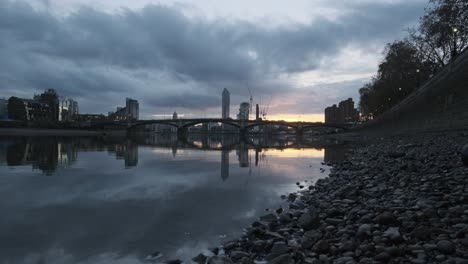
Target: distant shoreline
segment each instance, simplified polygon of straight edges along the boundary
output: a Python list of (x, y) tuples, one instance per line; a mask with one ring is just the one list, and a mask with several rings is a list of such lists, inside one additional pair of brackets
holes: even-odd
[(0, 136), (90, 136), (117, 135), (122, 136), (120, 135), (125, 135), (125, 131), (121, 130), (105, 130), (101, 131), (95, 130), (85, 130), (63, 129), (47, 129), (25, 128), (0, 128)]

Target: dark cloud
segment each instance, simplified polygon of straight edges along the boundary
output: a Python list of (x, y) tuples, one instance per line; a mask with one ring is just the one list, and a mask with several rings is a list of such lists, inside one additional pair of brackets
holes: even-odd
[[(89, 8), (82, 8), (68, 15), (60, 17), (48, 12), (35, 9), (24, 1), (5, 0), (0, 3), (0, 84), (4, 96), (18, 95), (53, 87), (65, 95), (76, 97), (90, 111), (110, 111), (109, 106), (122, 105), (125, 96), (135, 97), (142, 102), (142, 113), (148, 113), (167, 107), (182, 107), (196, 109), (217, 106), (220, 88), (227, 86), (233, 95), (246, 95), (244, 82), (248, 81), (252, 86), (259, 87), (258, 93), (279, 95), (294, 92), (294, 84), (278, 81), (278, 74), (290, 74), (317, 69), (329, 58), (335, 56), (342, 48), (352, 46), (358, 49), (374, 49), (401, 35), (407, 26), (417, 20), (424, 7), (423, 2), (378, 3), (345, 5), (342, 14), (335, 20), (319, 17), (308, 24), (288, 24), (267, 28), (252, 22), (234, 20), (189, 18), (175, 7), (151, 5), (139, 10), (123, 10), (119, 13), (107, 13)], [(110, 99), (104, 104), (100, 103), (104, 97)], [(185, 89), (193, 89), (187, 94), (180, 91)]]

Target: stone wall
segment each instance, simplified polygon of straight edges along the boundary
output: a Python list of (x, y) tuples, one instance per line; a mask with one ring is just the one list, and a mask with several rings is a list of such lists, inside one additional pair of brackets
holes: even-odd
[(364, 124), (355, 129), (362, 132), (394, 133), (428, 132), (437, 131), (460, 130), (468, 129), (468, 48), (458, 56), (458, 57), (424, 84), (412, 94), (388, 111), (384, 113), (377, 118)]

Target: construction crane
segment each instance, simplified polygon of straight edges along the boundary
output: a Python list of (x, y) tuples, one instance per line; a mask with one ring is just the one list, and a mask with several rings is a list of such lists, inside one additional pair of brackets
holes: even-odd
[(253, 97), (251, 91), (251, 90), (248, 84), (248, 82), (246, 82), (246, 85), (248, 89), (250, 97), (250, 113), (252, 113), (252, 111)]
[(266, 120), (266, 118), (269, 108), (269, 106), (272, 100), (272, 96), (270, 96), (270, 99), (266, 107), (265, 107), (261, 110), (261, 114), (264, 120)]

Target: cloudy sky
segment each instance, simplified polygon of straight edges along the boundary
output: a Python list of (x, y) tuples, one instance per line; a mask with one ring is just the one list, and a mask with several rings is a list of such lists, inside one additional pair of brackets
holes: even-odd
[(125, 97), (131, 97), (140, 101), (140, 118), (160, 118), (175, 111), (187, 117), (217, 117), (221, 115), (221, 92), (225, 86), (231, 93), (231, 117), (236, 114), (240, 102), (249, 100), (248, 85), (252, 92), (254, 102), (268, 108), (268, 119), (322, 120), (324, 107), (350, 97), (358, 99), (357, 91), (376, 71), (385, 43), (405, 36), (405, 29), (415, 24), (427, 5), (427, 0), (294, 0), (290, 1), (270, 0), (93, 0), (0, 0), (0, 97), (18, 96), (29, 98), (47, 88), (54, 88), (63, 96), (71, 97), (78, 101), (81, 113), (106, 113), (125, 103)]

